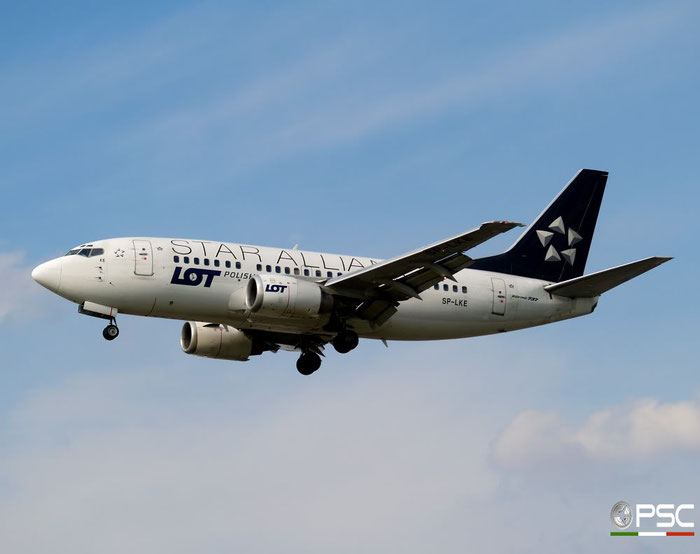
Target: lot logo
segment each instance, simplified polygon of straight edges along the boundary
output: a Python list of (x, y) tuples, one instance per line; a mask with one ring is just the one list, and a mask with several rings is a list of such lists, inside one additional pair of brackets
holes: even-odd
[(204, 288), (210, 288), (214, 277), (221, 275), (221, 271), (215, 270), (196, 268), (190, 268), (184, 271), (181, 277), (182, 267), (176, 267), (171, 280), (171, 284), (175, 284), (191, 286), (199, 286), (204, 280)]
[(265, 288), (265, 292), (278, 292), (282, 293), (287, 289), (288, 285), (267, 284)]
[(695, 536), (694, 531), (661, 531), (658, 529), (665, 529), (677, 527), (686, 529), (694, 527), (694, 522), (689, 520), (689, 514), (683, 512), (694, 510), (695, 504), (682, 504), (678, 505), (665, 503), (655, 504), (636, 504), (634, 510), (627, 502), (621, 501), (613, 505), (610, 515), (612, 523), (619, 529), (628, 529), (636, 519), (635, 529), (641, 527), (643, 523), (655, 523), (657, 531), (619, 531), (611, 532), (610, 536)]

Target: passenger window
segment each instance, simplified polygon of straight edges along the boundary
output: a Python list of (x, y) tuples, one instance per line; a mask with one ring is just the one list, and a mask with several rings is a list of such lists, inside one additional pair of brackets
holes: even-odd
[(270, 265), (266, 265), (266, 272), (270, 273), (272, 270), (271, 266)]
[(466, 286), (462, 286), (462, 293), (466, 293), (465, 294), (467, 293), (467, 288)]
[(199, 265), (200, 261), (201, 260), (197, 257), (196, 256), (193, 260), (194, 265)]
[(320, 270), (316, 270), (315, 274), (316, 276), (317, 277), (321, 277), (321, 272)]
[(203, 261), (205, 266), (209, 266), (210, 264), (210, 260), (208, 259), (204, 259)]
[(454, 293), (458, 292), (458, 287), (457, 285), (453, 285), (453, 292), (456, 292)]
[(330, 278), (334, 277), (333, 276), (333, 273), (330, 271), (327, 272), (327, 277)]
[(304, 276), (309, 276), (310, 274), (309, 270), (307, 269), (305, 269), (303, 270)]
[(258, 271), (262, 271), (262, 266), (261, 264), (257, 264), (256, 266), (256, 270)]
[(443, 289), (444, 291), (448, 291), (449, 290), (449, 286), (445, 284), (444, 286), (443, 284)]
[(289, 267), (285, 267), (284, 269), (284, 273), (288, 275), (290, 274), (290, 269)]
[(185, 264), (189, 264), (190, 262), (189, 256), (188, 258), (186, 255), (183, 259), (183, 261)]
[(179, 263), (179, 256), (174, 256), (173, 259), (174, 263)]
[(300, 272), (299, 268), (295, 267), (293, 271), (294, 275), (299, 275), (300, 273)]
[(437, 283), (435, 286), (434, 284), (434, 289), (437, 290), (439, 290), (439, 286)]
[(220, 261), (217, 259), (214, 260), (214, 265), (215, 267), (219, 267), (220, 265)]
[[(240, 262), (236, 262), (235, 265), (236, 269), (241, 269), (241, 264)], [(230, 264), (229, 262), (229, 266), (226, 267), (230, 267)]]
[(275, 266), (275, 273), (281, 273), (281, 269), (280, 266)]

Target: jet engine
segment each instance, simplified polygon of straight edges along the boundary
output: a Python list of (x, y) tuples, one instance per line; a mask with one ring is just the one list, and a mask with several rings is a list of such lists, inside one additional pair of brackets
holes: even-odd
[(182, 349), (185, 353), (205, 357), (239, 361), (247, 361), (253, 350), (253, 339), (241, 330), (225, 325), (189, 321), (185, 323), (182, 328), (180, 341)]
[(274, 317), (310, 317), (329, 312), (333, 305), (333, 297), (322, 289), (320, 285), (310, 281), (288, 276), (265, 274), (256, 274), (248, 281), (246, 292), (246, 308), (252, 312)]

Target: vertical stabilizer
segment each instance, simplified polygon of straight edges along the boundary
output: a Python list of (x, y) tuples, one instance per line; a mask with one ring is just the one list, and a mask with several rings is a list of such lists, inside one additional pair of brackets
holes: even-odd
[(574, 177), (536, 220), (525, 231), (509, 250), (501, 254), (476, 260), (469, 268), (492, 271), (540, 279), (553, 282), (565, 281), (583, 275), (608, 175), (605, 171), (582, 169)]

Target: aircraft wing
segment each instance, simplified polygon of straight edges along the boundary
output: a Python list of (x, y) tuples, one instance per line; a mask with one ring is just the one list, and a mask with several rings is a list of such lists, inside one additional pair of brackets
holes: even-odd
[(392, 315), (398, 302), (411, 298), (420, 298), (420, 293), (446, 278), (454, 280), (453, 274), (471, 265), (474, 260), (462, 253), (498, 235), (523, 224), (503, 221), (483, 223), (479, 228), (435, 243), (358, 271), (330, 279), (324, 284), (333, 293), (352, 298), (364, 300), (356, 315), (379, 324)]

